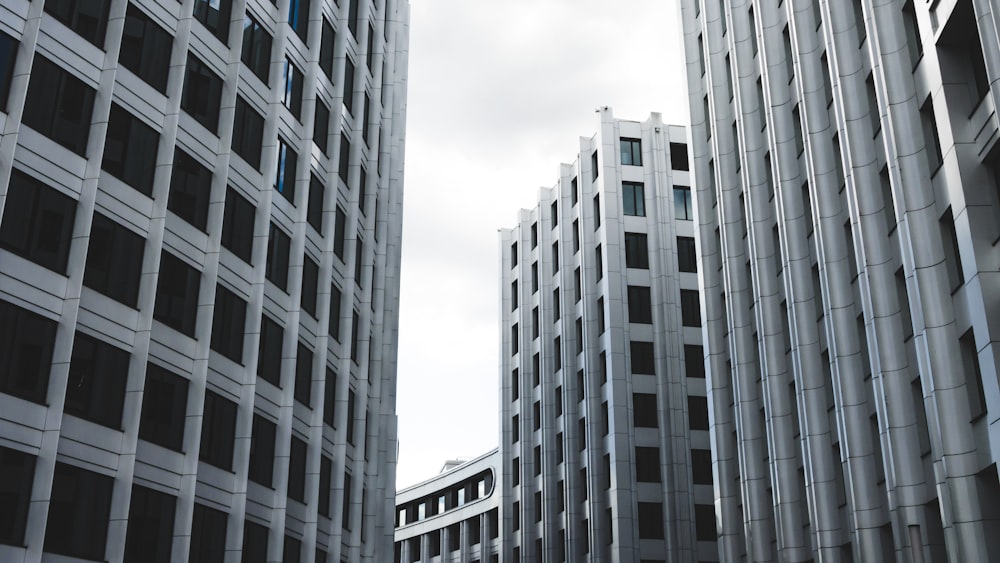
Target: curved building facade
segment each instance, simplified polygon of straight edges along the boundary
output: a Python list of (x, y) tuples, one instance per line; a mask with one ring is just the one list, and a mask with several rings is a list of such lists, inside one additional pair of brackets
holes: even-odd
[(0, 560), (199, 561), (383, 561), (389, 558), (395, 458), (395, 362), (409, 8), (406, 0), (92, 0), (8, 0), (0, 8), (0, 475)]

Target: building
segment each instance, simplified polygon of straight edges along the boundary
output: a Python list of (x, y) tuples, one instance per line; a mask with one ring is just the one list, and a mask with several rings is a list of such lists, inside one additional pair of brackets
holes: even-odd
[(499, 507), (501, 495), (497, 487), (500, 464), (499, 448), (475, 458), (456, 464), (456, 460), (449, 460), (437, 476), (397, 492), (396, 501), (395, 563), (446, 561), (496, 563), (501, 560)]
[(724, 561), (988, 561), (1000, 554), (1000, 491), (996, 467), (1000, 441), (998, 371), (1000, 320), (998, 128), (996, 80), (1000, 73), (997, 3), (977, 0), (901, 1), (682, 1), (681, 5), (690, 99), (706, 359), (721, 556)]
[(111, 561), (385, 561), (392, 547), (395, 455), (395, 360), (409, 6), (406, 0), (252, 0), (4, 1), (0, 11), (0, 477), (0, 560), (34, 562), (62, 557)]
[(617, 120), (609, 108), (600, 108), (600, 130), (592, 137), (579, 139), (579, 153), (573, 163), (561, 165), (557, 186), (541, 190), (537, 208), (521, 211), (514, 229), (501, 229), (501, 421), (502, 559), (541, 561), (717, 561), (707, 415), (691, 195), (685, 128), (664, 125), (658, 113), (641, 122)]

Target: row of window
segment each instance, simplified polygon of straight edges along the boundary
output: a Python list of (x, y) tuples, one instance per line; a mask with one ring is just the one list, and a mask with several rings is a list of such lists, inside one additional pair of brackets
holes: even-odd
[(397, 507), (397, 527), (417, 522), (424, 519), (462, 506), (477, 499), (484, 498), (492, 492), (494, 476), (492, 470), (485, 470), (456, 484), (449, 487), (445, 490)]
[[(470, 547), (480, 544), (482, 540), (482, 516), (485, 516), (490, 539), (497, 539), (499, 535), (499, 525), (498, 510), (494, 509), (483, 515), (476, 515), (461, 522), (450, 525), (443, 529), (433, 531), (405, 540), (408, 556), (407, 563), (422, 561), (424, 556), (422, 549), (427, 549), (426, 557), (436, 557), (442, 555), (442, 535), (447, 535), (447, 547), (449, 551), (458, 551), (461, 547), (462, 528), (466, 531), (466, 543)], [(402, 563), (402, 547), (404, 542), (395, 542), (395, 563)], [(498, 554), (491, 554), (489, 561), (494, 562), (498, 561)]]

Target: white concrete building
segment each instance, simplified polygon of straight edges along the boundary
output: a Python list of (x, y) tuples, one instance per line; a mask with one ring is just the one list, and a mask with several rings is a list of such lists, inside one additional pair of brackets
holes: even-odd
[(4, 0), (0, 6), (0, 561), (384, 561), (390, 558), (396, 450), (395, 363), (409, 6), (406, 0)]
[(579, 138), (579, 153), (572, 164), (562, 164), (556, 187), (541, 190), (537, 208), (521, 211), (515, 228), (501, 230), (501, 498), (502, 559), (514, 561), (717, 561), (713, 510), (707, 410), (698, 299), (693, 217), (685, 129), (663, 124), (658, 113), (641, 122), (616, 120), (609, 108), (601, 108), (599, 132), (591, 138)]
[(1000, 553), (1000, 492), (996, 464), (1000, 455), (1000, 270), (1000, 159), (997, 79), (1000, 75), (997, 2), (986, 0), (727, 0), (681, 2), (689, 85), (704, 326), (721, 556), (724, 561), (994, 561)]

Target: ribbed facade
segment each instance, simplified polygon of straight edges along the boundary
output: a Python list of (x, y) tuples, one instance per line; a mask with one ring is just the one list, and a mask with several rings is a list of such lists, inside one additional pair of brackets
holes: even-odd
[(708, 423), (698, 301), (693, 220), (685, 129), (663, 124), (658, 113), (642, 122), (616, 120), (608, 108), (601, 108), (599, 132), (591, 138), (579, 138), (579, 152), (573, 163), (561, 165), (557, 186), (541, 190), (537, 208), (521, 211), (515, 228), (501, 230), (501, 478), (502, 559), (516, 561), (717, 561), (710, 467)]
[(690, 99), (706, 357), (721, 554), (724, 561), (991, 561), (1000, 553), (1000, 494), (996, 466), (999, 442), (1000, 274), (1000, 179), (996, 79), (1000, 74), (997, 3), (986, 0), (686, 1), (681, 2)]
[(395, 378), (409, 6), (406, 0), (91, 0), (5, 0), (0, 8), (0, 555), (2, 561), (78, 560), (135, 561), (385, 561), (391, 558), (396, 447)]

